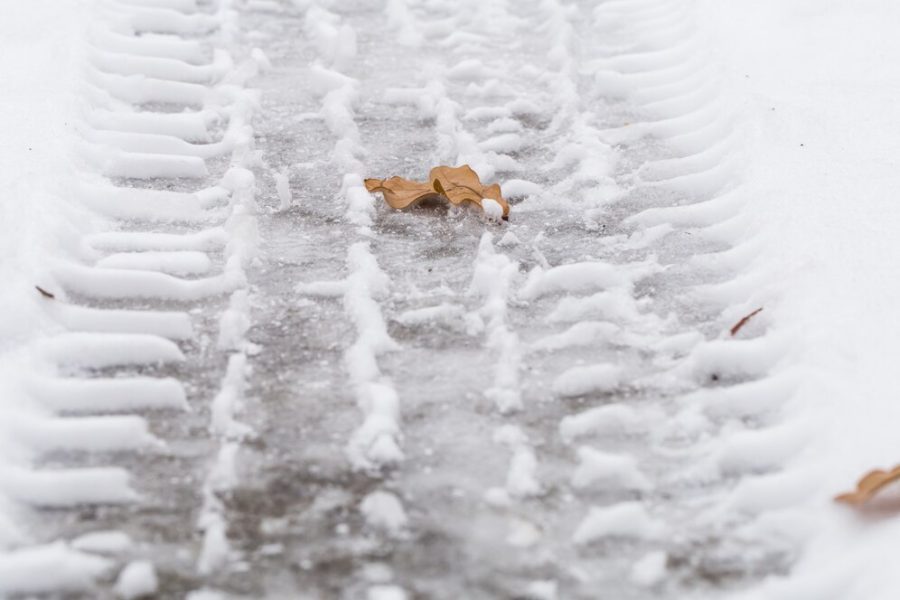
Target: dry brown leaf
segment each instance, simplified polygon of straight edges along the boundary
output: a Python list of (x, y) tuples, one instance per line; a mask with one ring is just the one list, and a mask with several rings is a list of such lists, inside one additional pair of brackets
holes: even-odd
[(368, 192), (381, 192), (384, 196), (385, 200), (393, 209), (404, 209), (422, 200), (441, 196), (433, 189), (429, 183), (425, 183), (410, 181), (397, 176), (385, 180), (371, 179), (364, 180)]
[(384, 196), (385, 200), (392, 208), (403, 209), (425, 200), (440, 198), (446, 200), (455, 205), (461, 205), (465, 203), (472, 203), (483, 209), (483, 199), (495, 200), (501, 207), (503, 219), (508, 219), (509, 205), (502, 196), (500, 186), (496, 184), (484, 186), (475, 172), (467, 164), (457, 167), (439, 166), (431, 169), (428, 182), (416, 182), (396, 176), (386, 179), (366, 179), (365, 184), (368, 192), (381, 192)]
[(867, 502), (871, 499), (883, 488), (889, 484), (900, 479), (900, 465), (889, 471), (875, 470), (868, 473), (860, 479), (857, 485), (857, 489), (853, 492), (841, 494), (834, 498), (838, 502), (858, 506)]

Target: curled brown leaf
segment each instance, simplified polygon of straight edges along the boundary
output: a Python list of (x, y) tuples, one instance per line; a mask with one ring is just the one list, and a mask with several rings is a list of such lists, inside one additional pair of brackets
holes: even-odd
[(502, 209), (502, 217), (507, 220), (509, 212), (509, 204), (502, 196), (499, 184), (483, 185), (478, 176), (467, 164), (458, 167), (440, 166), (432, 168), (427, 182), (412, 181), (396, 176), (386, 179), (365, 179), (365, 185), (369, 192), (381, 192), (389, 205), (396, 209), (404, 209), (425, 200), (434, 199), (444, 199), (455, 205), (474, 204), (483, 209), (483, 200), (488, 199), (495, 201)]
[(900, 480), (900, 464), (889, 471), (879, 470), (875, 470), (871, 471), (862, 477), (857, 484), (857, 488), (855, 491), (842, 494), (835, 497), (835, 501), (847, 504), (857, 506), (864, 504), (873, 498), (878, 492), (891, 483)]

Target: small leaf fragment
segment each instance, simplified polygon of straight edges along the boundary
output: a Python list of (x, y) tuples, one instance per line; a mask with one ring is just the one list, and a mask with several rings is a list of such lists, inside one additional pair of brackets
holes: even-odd
[(752, 318), (764, 310), (764, 308), (760, 307), (742, 318), (730, 329), (731, 336), (735, 336)]
[(35, 285), (35, 289), (44, 297), (50, 299), (55, 299), (55, 295), (52, 293), (39, 286)]
[(900, 464), (889, 471), (879, 470), (870, 471), (859, 480), (856, 491), (841, 494), (835, 497), (835, 501), (855, 506), (859, 506), (864, 504), (873, 498), (878, 492), (891, 483), (900, 480)]

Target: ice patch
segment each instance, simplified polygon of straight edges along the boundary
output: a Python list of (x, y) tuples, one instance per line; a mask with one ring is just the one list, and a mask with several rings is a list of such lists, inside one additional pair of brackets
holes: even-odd
[(273, 177), (275, 182), (276, 192), (278, 196), (281, 210), (285, 210), (292, 207), (293, 197), (290, 185), (289, 173), (287, 168), (283, 168), (281, 171), (274, 173)]

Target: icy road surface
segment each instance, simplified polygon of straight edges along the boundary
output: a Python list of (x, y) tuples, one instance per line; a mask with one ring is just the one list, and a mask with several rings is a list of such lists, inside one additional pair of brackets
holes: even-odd
[[(220, 599), (529, 600), (769, 597), (830, 599), (822, 587), (764, 587), (790, 572), (817, 522), (802, 513), (819, 470), (782, 471), (814, 434), (801, 418), (783, 419), (782, 410), (813, 371), (782, 366), (799, 353), (792, 333), (770, 326), (790, 269), (759, 268), (760, 239), (778, 247), (754, 201), (779, 216), (778, 186), (745, 169), (748, 157), (765, 164), (765, 151), (745, 124), (734, 64), (754, 70), (746, 48), (721, 57), (708, 21), (728, 17), (702, 1), (304, 0), (105, 0), (64, 8), (37, 0), (9, 12), (3, 43), (29, 45), (14, 33), (47, 21), (58, 37), (37, 39), (29, 68), (1, 71), (20, 107), (49, 102), (45, 121), (4, 108), (8, 139), (1, 156), (32, 179), (2, 179), (5, 188), (61, 200), (45, 212), (1, 206), (7, 232), (4, 307), (0, 415), (0, 597)], [(478, 211), (431, 206), (395, 212), (363, 187), (365, 177), (422, 179), (435, 164), (470, 164), (485, 182), (499, 182), (512, 207), (509, 222), (495, 222)], [(17, 149), (36, 137), (68, 144), (66, 152), (39, 147), (33, 160)], [(872, 456), (840, 465), (832, 484), (848, 483)], [(827, 515), (830, 490), (816, 490), (815, 510)], [(854, 588), (842, 600), (876, 597)], [(828, 539), (838, 546), (846, 532), (835, 528)], [(48, 73), (48, 87), (30, 74)]]

